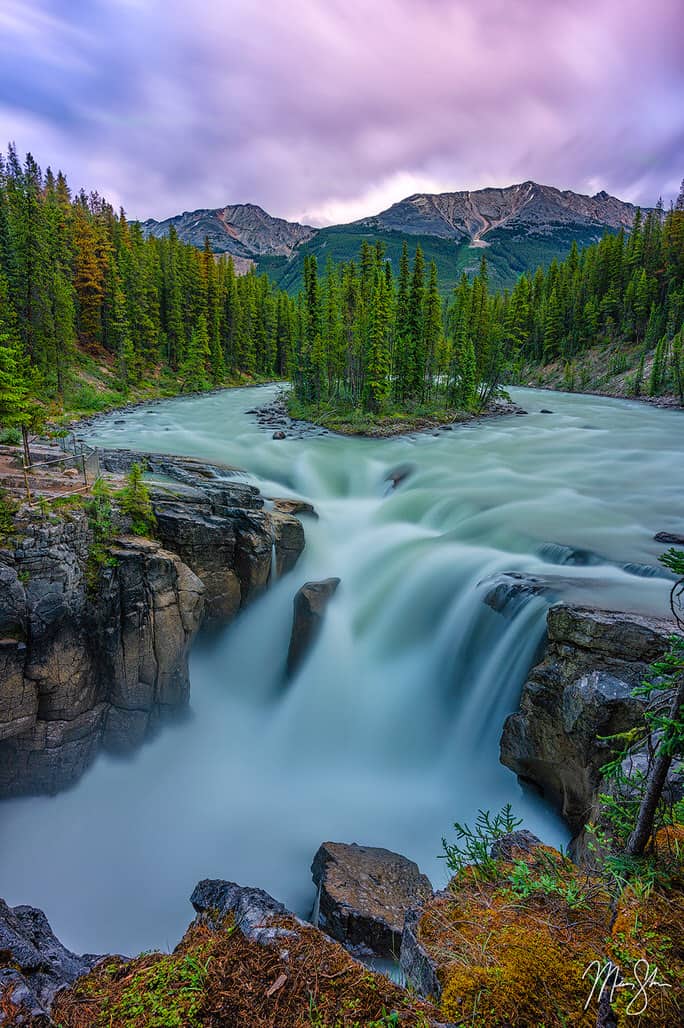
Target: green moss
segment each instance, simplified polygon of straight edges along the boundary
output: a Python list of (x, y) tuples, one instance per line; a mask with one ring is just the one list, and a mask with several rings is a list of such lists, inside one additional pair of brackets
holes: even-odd
[[(211, 955), (201, 951), (194, 954), (163, 956), (149, 966), (138, 971), (114, 1003), (105, 1002), (97, 1022), (98, 1027), (116, 1025), (122, 1028), (135, 1028), (140, 1025), (150, 1028), (203, 1028), (200, 1014)], [(116, 975), (118, 969), (115, 964), (111, 971), (112, 977)]]

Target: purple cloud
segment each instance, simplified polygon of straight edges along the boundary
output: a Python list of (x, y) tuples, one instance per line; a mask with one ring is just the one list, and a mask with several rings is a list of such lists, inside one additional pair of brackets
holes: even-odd
[(682, 0), (527, 0), (386, 0), (376, 5), (363, 0), (224, 0), (202, 5), (178, 0), (5, 0), (0, 9), (0, 140), (15, 139), (20, 151), (31, 150), (40, 163), (64, 167), (73, 185), (97, 188), (136, 217), (164, 217), (182, 210), (247, 201), (259, 203), (273, 213), (316, 223), (349, 219), (374, 212), (412, 191), (475, 188), (531, 179), (584, 192), (606, 191), (645, 204), (675, 196), (684, 170), (684, 63), (681, 58), (684, 18)]

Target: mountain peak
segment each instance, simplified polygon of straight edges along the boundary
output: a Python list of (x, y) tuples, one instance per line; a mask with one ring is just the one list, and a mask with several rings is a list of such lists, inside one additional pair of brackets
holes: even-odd
[(148, 220), (142, 223), (144, 234), (160, 237), (166, 236), (173, 225), (182, 240), (202, 248), (207, 237), (213, 251), (251, 260), (258, 257), (273, 256), (289, 257), (296, 246), (310, 238), (316, 232), (312, 227), (274, 217), (257, 204), (247, 202), (227, 205), (217, 209), (200, 209), (175, 216), (162, 221)]
[(498, 229), (515, 229), (523, 234), (544, 233), (561, 226), (609, 228), (631, 227), (636, 208), (631, 204), (621, 201), (602, 190), (592, 197), (528, 180), (520, 183), (504, 187), (488, 187), (472, 191), (459, 191), (434, 194), (413, 194), (372, 218), (363, 219), (355, 223), (380, 230), (401, 232), (407, 234), (426, 234), (485, 246), (484, 237)]

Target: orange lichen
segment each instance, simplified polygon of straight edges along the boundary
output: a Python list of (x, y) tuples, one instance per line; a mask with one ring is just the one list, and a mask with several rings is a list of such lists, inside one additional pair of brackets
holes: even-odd
[[(637, 888), (624, 891), (615, 911), (604, 882), (547, 847), (528, 852), (514, 849), (511, 861), (500, 861), (495, 881), (480, 881), (469, 868), (453, 879), (448, 891), (434, 898), (426, 907), (419, 926), (420, 942), (435, 962), (442, 987), (441, 1010), (444, 1020), (489, 1028), (532, 1028), (558, 1026), (595, 1026), (601, 980), (590, 996), (596, 975), (610, 960), (619, 966), (624, 981), (633, 979), (634, 961), (641, 958), (660, 969), (656, 979), (674, 985), (684, 974), (682, 927), (684, 920), (684, 895), (677, 841), (684, 833), (673, 829), (656, 840), (660, 887), (646, 893)], [(638, 985), (616, 990), (613, 1005), (620, 1027), (657, 1028), (684, 1023), (677, 988), (651, 987), (647, 1007), (638, 1018), (633, 1016), (640, 1003), (626, 1009), (638, 990)]]

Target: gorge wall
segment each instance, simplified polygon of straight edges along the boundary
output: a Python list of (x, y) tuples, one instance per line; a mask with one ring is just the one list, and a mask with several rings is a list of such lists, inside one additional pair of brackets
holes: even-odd
[[(230, 480), (230, 470), (189, 460), (151, 457), (148, 468), (165, 478), (151, 490), (159, 538), (152, 540), (129, 535), (126, 520), (120, 516), (105, 560), (93, 565), (93, 530), (85, 510), (75, 509), (48, 515), (24, 509), (0, 552), (0, 796), (56, 792), (77, 780), (101, 748), (120, 753), (138, 745), (164, 712), (189, 702), (188, 648), (203, 619), (226, 622), (265, 587), (273, 573), (282, 574), (294, 565), (305, 544), (302, 526), (294, 516), (266, 510), (258, 489)], [(101, 457), (104, 469), (113, 473), (125, 471), (141, 456), (130, 451), (114, 451)]]
[[(607, 737), (641, 725), (648, 701), (631, 693), (647, 676), (649, 665), (663, 655), (675, 626), (673, 621), (631, 613), (615, 612), (559, 604), (550, 608), (547, 617), (547, 639), (541, 660), (532, 668), (522, 691), (519, 710), (506, 719), (501, 740), (501, 761), (521, 777), (537, 786), (559, 809), (575, 836), (574, 851), (579, 858), (583, 855), (583, 829), (598, 813), (599, 793), (606, 790), (600, 768), (614, 757), (615, 746)], [(677, 767), (672, 773), (673, 787), (681, 772)]]

